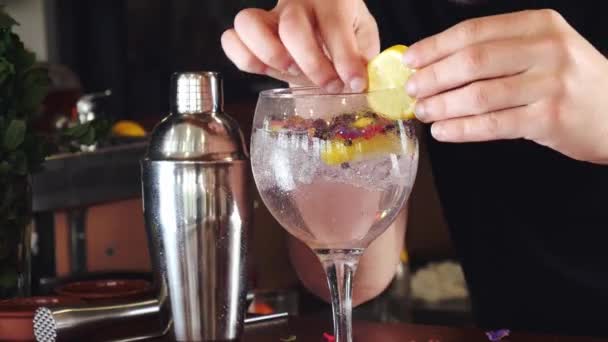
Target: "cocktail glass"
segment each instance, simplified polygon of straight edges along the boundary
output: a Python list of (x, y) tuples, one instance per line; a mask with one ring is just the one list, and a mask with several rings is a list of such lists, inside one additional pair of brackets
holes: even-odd
[(394, 90), (365, 93), (328, 94), (317, 88), (287, 88), (268, 90), (260, 93), (254, 117), (251, 148), (251, 158), (254, 178), (263, 201), (277, 221), (290, 233), (311, 248), (319, 259), (327, 275), (333, 311), (334, 334), (337, 342), (351, 342), (352, 284), (359, 259), (368, 245), (390, 226), (409, 197), (416, 175), (418, 160), (418, 143), (413, 120), (391, 120), (374, 111), (370, 103), (396, 95)]

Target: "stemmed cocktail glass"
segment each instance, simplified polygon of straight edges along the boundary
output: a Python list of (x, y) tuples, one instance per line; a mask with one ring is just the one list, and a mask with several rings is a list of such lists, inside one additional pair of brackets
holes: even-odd
[(328, 280), (332, 301), (335, 338), (337, 342), (351, 341), (351, 309), (352, 285), (359, 258), (370, 243), (390, 226), (409, 196), (415, 179), (418, 161), (418, 142), (413, 121), (391, 120), (376, 112), (369, 105), (370, 95), (377, 99), (394, 94), (392, 90), (367, 93), (328, 94), (317, 88), (290, 88), (264, 91), (260, 94), (253, 123), (251, 154), (253, 172), (257, 187), (265, 204), (273, 215), (286, 230), (313, 250), (324, 267)]

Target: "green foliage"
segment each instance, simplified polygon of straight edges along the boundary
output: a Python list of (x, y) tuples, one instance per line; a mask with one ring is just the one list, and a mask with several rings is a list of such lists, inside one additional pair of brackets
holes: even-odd
[(64, 144), (75, 142), (81, 145), (91, 145), (107, 137), (110, 133), (111, 129), (111, 125), (110, 121), (101, 119), (95, 119), (95, 120), (71, 127), (63, 131), (60, 138), (60, 142)]
[(18, 36), (12, 31), (12, 27), (19, 24), (0, 8), (0, 298), (17, 295), (17, 280), (22, 256), (19, 245), (23, 238), (24, 230), (31, 217), (31, 194), (29, 186), (28, 176), (41, 169), (44, 161), (51, 151), (57, 148), (57, 144), (65, 144), (69, 146), (86, 145), (92, 144), (109, 133), (109, 123), (97, 120), (73, 127), (51, 139), (36, 134), (32, 128), (32, 122), (40, 111), (41, 104), (47, 94), (50, 84), (48, 70), (35, 64), (35, 55), (26, 49)]
[[(109, 134), (110, 128), (109, 122), (101, 120), (95, 120), (91, 122), (75, 126), (61, 133), (52, 141), (35, 133), (30, 124), (40, 111), (40, 107), (49, 89), (50, 81), (47, 70), (35, 64), (35, 55), (26, 49), (19, 36), (12, 32), (12, 27), (19, 24), (0, 8), (0, 192), (10, 192), (10, 188), (16, 178), (31, 174), (40, 170), (46, 156), (60, 145), (90, 145), (103, 138)], [(0, 216), (0, 226), (2, 220)]]
[(2, 10), (0, 10), (0, 188), (8, 194), (15, 179), (39, 170), (46, 154), (45, 139), (35, 134), (29, 124), (38, 112), (40, 105), (47, 93), (50, 83), (47, 70), (35, 65), (35, 58), (34, 54), (26, 50), (18, 36), (12, 32), (12, 27), (18, 23)]

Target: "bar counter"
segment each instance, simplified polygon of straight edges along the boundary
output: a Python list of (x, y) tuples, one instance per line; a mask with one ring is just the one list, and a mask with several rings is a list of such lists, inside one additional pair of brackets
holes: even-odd
[[(490, 341), (483, 331), (473, 328), (465, 328), (445, 327), (396, 323), (392, 324), (361, 321), (353, 321), (353, 340), (357, 342), (478, 342), (485, 342)], [(276, 321), (251, 325), (246, 328), (243, 341), (248, 342), (279, 342), (283, 341), (296, 342), (328, 342), (323, 333), (332, 331), (331, 321), (312, 318), (298, 317), (293, 317), (288, 320)], [(595, 342), (608, 341), (608, 339), (576, 336), (568, 337), (513, 332), (501, 341), (505, 342)], [(171, 341), (167, 337), (151, 341)]]

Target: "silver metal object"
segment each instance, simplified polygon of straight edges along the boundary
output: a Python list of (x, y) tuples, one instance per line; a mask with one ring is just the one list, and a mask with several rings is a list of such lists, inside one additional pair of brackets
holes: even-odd
[(108, 97), (112, 94), (111, 90), (105, 90), (105, 91), (96, 93), (86, 94), (79, 98), (76, 104), (76, 108), (78, 115), (78, 123), (84, 123), (89, 122), (93, 120), (99, 116), (99, 104), (100, 100)]
[[(34, 334), (38, 342), (82, 341), (134, 341), (163, 336), (170, 332), (172, 327), (171, 314), (165, 286), (160, 289), (159, 299), (142, 300), (129, 303), (103, 304), (87, 304), (75, 306), (65, 306), (53, 308), (41, 307), (36, 311), (33, 321)], [(286, 312), (278, 312), (273, 314), (252, 315), (244, 319), (244, 325), (249, 326), (256, 326), (260, 324), (279, 321), (285, 321), (290, 315)], [(254, 294), (250, 291), (247, 295), (247, 300), (253, 300)]]
[[(79, 98), (76, 104), (76, 108), (78, 115), (78, 123), (83, 124), (92, 121), (97, 118), (108, 115), (107, 110), (106, 100), (110, 97), (112, 93), (110, 89), (105, 91), (96, 93), (86, 94)], [(90, 145), (80, 145), (81, 151), (86, 152), (96, 151), (97, 147), (97, 143)]]
[(171, 104), (173, 108), (172, 113), (193, 114), (208, 112), (218, 113), (223, 112), (223, 100), (222, 81), (219, 74), (214, 72), (203, 72), (201, 73), (183, 73), (174, 75), (172, 83), (172, 97)]
[(150, 299), (133, 302), (101, 305), (89, 305), (77, 307), (63, 307), (51, 308), (41, 307), (36, 311), (33, 322), (34, 334), (38, 342), (81, 341), (130, 341), (143, 340), (164, 335), (171, 329), (171, 317), (166, 292), (161, 292), (159, 299)]
[(279, 312), (277, 313), (251, 316), (246, 318), (245, 319), (244, 321), (245, 325), (250, 325), (272, 321), (279, 320), (284, 320), (288, 318), (290, 313), (286, 312)]
[(242, 332), (245, 308), (247, 232), (251, 213), (248, 191), (248, 159), (242, 134), (235, 121), (223, 113), (221, 76), (215, 72), (177, 73), (173, 77), (171, 114), (158, 124), (152, 133), (147, 155), (142, 162), (144, 212), (154, 267), (158, 272), (158, 280), (168, 285), (174, 325), (174, 338), (179, 341), (222, 340), (238, 338)]

